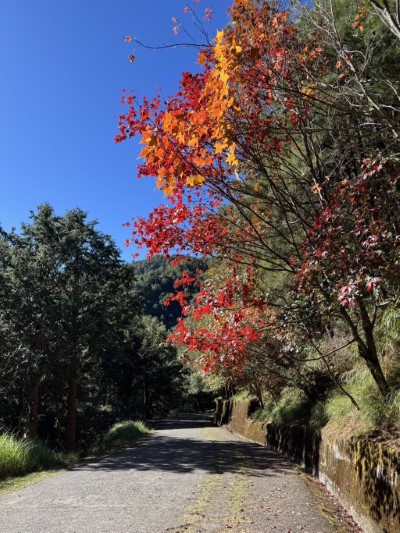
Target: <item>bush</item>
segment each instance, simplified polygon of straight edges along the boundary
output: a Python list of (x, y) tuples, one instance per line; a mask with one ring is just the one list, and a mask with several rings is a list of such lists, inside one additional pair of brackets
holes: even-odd
[(30, 472), (54, 468), (66, 464), (66, 456), (52, 451), (39, 441), (33, 441), (26, 439), (18, 439), (12, 435), (6, 433), (0, 436), (0, 480), (8, 477), (24, 475)]
[(306, 397), (304, 393), (300, 389), (287, 387), (283, 389), (280, 399), (276, 402), (270, 399), (265, 402), (264, 409), (257, 410), (252, 416), (253, 419), (262, 421), (266, 421), (277, 424), (307, 423), (310, 417), (311, 407), (310, 401)]
[(287, 424), (299, 422), (306, 422), (310, 415), (310, 403), (301, 390), (293, 388), (294, 389), (286, 388), (283, 392), (280, 400), (274, 407), (271, 413), (271, 422), (278, 424)]
[[(19, 439), (9, 433), (0, 434), (0, 479), (11, 477), (21, 476), (32, 472), (57, 468), (65, 466), (69, 463), (78, 459), (77, 455), (73, 454), (66, 454), (53, 451), (40, 441), (34, 441), (27, 439)], [(124, 421), (114, 425), (106, 434), (104, 438), (104, 447), (98, 451), (111, 450), (127, 444), (131, 444), (138, 440), (141, 436), (147, 435), (152, 432), (143, 422), (137, 421)]]
[(104, 440), (104, 444), (107, 449), (118, 447), (135, 442), (139, 438), (143, 436), (148, 435), (152, 432), (143, 422), (127, 420), (114, 424), (107, 433)]

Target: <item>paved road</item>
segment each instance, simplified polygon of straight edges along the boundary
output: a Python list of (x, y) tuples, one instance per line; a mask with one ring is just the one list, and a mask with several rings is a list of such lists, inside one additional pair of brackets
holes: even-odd
[(346, 530), (332, 525), (323, 515), (319, 498), (310, 490), (303, 476), (279, 455), (234, 435), (223, 429), (212, 427), (206, 418), (199, 415), (188, 415), (161, 423), (154, 435), (133, 448), (48, 478), (36, 484), (0, 497), (0, 533), (138, 533), (231, 531), (252, 533), (271, 532), (288, 532), (329, 533)]

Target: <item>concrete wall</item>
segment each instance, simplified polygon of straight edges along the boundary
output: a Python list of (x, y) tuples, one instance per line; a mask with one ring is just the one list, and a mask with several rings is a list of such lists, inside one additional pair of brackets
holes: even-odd
[(337, 439), (322, 431), (303, 426), (280, 426), (252, 421), (248, 416), (252, 409), (251, 401), (238, 401), (218, 400), (215, 419), (217, 424), (228, 424), (231, 430), (251, 440), (278, 450), (320, 479), (339, 499), (366, 533), (400, 533), (400, 452), (373, 441), (363, 438)]

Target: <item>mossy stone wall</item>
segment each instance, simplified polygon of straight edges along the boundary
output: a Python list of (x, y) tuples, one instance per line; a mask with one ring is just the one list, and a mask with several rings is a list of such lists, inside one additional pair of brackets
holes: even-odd
[(281, 426), (254, 421), (247, 416), (252, 409), (251, 400), (238, 401), (226, 400), (218, 400), (216, 408), (215, 420), (217, 424), (228, 424), (229, 429), (251, 440), (278, 450), (320, 479), (342, 502), (366, 533), (400, 533), (400, 452), (377, 442), (363, 438), (353, 437), (347, 440), (335, 437), (326, 432), (299, 425)]

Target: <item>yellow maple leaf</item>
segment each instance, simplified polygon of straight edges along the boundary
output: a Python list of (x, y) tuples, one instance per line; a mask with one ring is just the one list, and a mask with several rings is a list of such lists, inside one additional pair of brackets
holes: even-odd
[(172, 130), (172, 126), (174, 121), (174, 118), (171, 113), (167, 112), (164, 115), (163, 119), (163, 123), (164, 129), (168, 132), (170, 132)]
[(199, 140), (197, 136), (193, 136), (195, 137), (190, 138), (188, 142), (188, 146), (197, 148), (199, 145)]
[(222, 82), (226, 85), (228, 83), (229, 77), (228, 73), (225, 71), (220, 71), (220, 78)]
[(220, 31), (218, 31), (216, 35), (216, 39), (215, 39), (217, 44), (221, 44), (223, 40), (224, 36), (224, 31), (222, 30)]
[(315, 94), (315, 90), (312, 86), (308, 86), (304, 88), (299, 92), (307, 96), (311, 96)]
[(166, 178), (165, 182), (162, 187), (162, 188), (164, 195), (164, 196), (168, 196), (172, 194), (174, 192), (175, 182), (175, 181), (172, 177), (172, 180), (170, 177)]
[(228, 141), (229, 140), (225, 139), (221, 141), (217, 141), (214, 146), (214, 150), (216, 154), (220, 154), (224, 151), (223, 150), (228, 148)]
[(229, 149), (229, 153), (226, 159), (226, 162), (233, 167), (238, 166), (239, 162), (235, 154), (235, 145), (232, 145)]
[(186, 183), (190, 186), (200, 186), (205, 180), (205, 178), (201, 175), (199, 174), (186, 178)]

